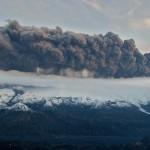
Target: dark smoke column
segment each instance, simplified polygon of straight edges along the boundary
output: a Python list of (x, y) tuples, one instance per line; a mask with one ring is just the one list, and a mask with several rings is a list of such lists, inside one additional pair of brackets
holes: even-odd
[(7, 70), (16, 70), (28, 72), (36, 72), (62, 75), (80, 77), (117, 77), (115, 78), (125, 77), (150, 76), (150, 54), (141, 54), (137, 48), (133, 39), (123, 41), (119, 36), (115, 34), (110, 32), (105, 35), (97, 35), (91, 36), (86, 34), (70, 32), (64, 32), (60, 27), (56, 27), (56, 29), (51, 29), (44, 27), (39, 28), (32, 26), (22, 26), (16, 21), (9, 21), (8, 25), (0, 28), (0, 69)]

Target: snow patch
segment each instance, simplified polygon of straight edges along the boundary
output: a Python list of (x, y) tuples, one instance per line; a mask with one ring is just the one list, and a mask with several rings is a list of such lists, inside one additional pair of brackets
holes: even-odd
[(17, 104), (12, 105), (14, 106), (8, 107), (8, 110), (16, 111), (20, 111), (25, 112), (31, 111), (32, 110), (25, 105), (26, 104), (20, 103), (15, 103)]

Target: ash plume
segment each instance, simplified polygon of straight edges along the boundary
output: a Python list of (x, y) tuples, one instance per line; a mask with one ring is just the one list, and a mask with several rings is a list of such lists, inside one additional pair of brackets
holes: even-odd
[(16, 70), (28, 72), (40, 72), (44, 73), (70, 76), (87, 77), (129, 77), (146, 76), (150, 76), (150, 54), (142, 54), (136, 47), (134, 39), (124, 40), (120, 39), (119, 36), (109, 31), (105, 36), (101, 34), (92, 36), (86, 34), (70, 32), (64, 32), (60, 27), (56, 27), (56, 29), (51, 29), (44, 27), (39, 28), (32, 26), (32, 27), (20, 25), (17, 21), (9, 21), (8, 25), (0, 28), (0, 69), (7, 70)]

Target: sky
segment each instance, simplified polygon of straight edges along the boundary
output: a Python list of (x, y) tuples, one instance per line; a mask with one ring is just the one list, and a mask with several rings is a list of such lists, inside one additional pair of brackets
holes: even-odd
[(133, 38), (136, 42), (137, 47), (143, 52), (150, 52), (150, 44), (149, 40), (150, 38), (150, 10), (149, 8), (150, 4), (150, 0), (0, 0), (0, 24), (5, 24), (8, 19), (14, 20), (18, 20), (21, 24), (39, 26), (47, 26), (51, 28), (58, 26), (62, 27), (65, 30), (69, 30), (86, 33), (93, 34), (101, 34), (99, 33), (105, 34), (110, 31), (115, 33), (119, 35), (122, 39), (128, 39)]

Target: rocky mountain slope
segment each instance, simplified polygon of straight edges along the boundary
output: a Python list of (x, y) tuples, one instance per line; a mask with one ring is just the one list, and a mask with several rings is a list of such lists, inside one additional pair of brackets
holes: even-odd
[(100, 101), (99, 99), (84, 97), (50, 97), (38, 96), (25, 91), (26, 87), (22, 87), (15, 85), (1, 85), (0, 92), (0, 118), (1, 122), (0, 127), (0, 139), (5, 140), (17, 141), (46, 142), (50, 144), (69, 144), (73, 145), (80, 144), (90, 144), (94, 145), (99, 144), (120, 144), (137, 141), (149, 135), (150, 131), (150, 103), (141, 102), (137, 103), (124, 100), (110, 100)]
[(150, 102), (148, 101), (137, 101), (123, 100), (111, 99), (106, 100), (106, 99), (103, 101), (95, 98), (85, 97), (49, 97), (39, 96), (35, 94), (32, 94), (32, 92), (25, 92), (23, 89), (23, 87), (15, 86), (9, 86), (5, 85), (0, 87), (0, 110), (17, 111), (22, 111), (22, 112), (26, 111), (37, 112), (49, 110), (54, 107), (58, 107), (62, 105), (75, 107), (82, 106), (88, 107), (94, 109), (113, 108), (130, 108), (134, 107), (138, 111), (140, 111), (148, 115), (150, 115), (149, 108), (147, 112), (146, 107), (147, 106), (149, 106)]
[(149, 96), (150, 78), (122, 79), (89, 79), (69, 78), (57, 76), (49, 76), (15, 72), (14, 71), (4, 72), (0, 71), (0, 121), (1, 119), (0, 128), (0, 141), (10, 141), (47, 142), (50, 144), (68, 144), (75, 145), (90, 144), (94, 145), (101, 144), (126, 144), (124, 143), (139, 141), (150, 134), (150, 94)]

